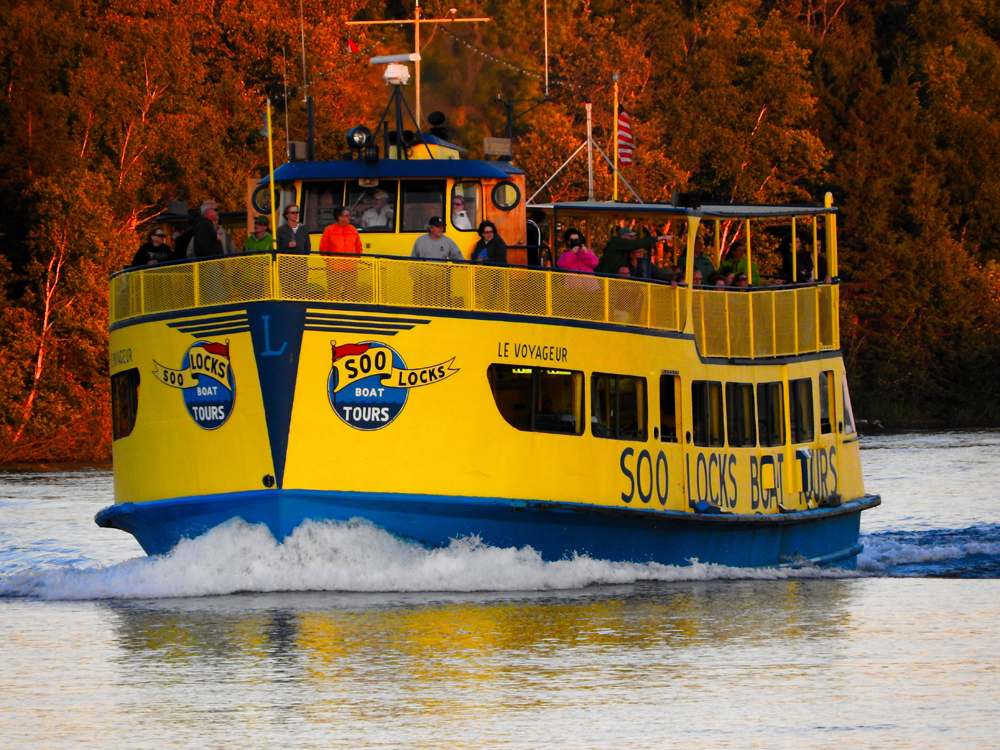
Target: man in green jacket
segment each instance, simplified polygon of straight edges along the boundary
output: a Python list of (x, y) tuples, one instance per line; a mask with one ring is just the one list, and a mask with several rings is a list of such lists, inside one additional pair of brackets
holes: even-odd
[(253, 228), (253, 232), (246, 239), (243, 248), (243, 252), (270, 252), (273, 248), (273, 241), (271, 233), (268, 231), (269, 225), (269, 220), (267, 216), (258, 216), (254, 219)]

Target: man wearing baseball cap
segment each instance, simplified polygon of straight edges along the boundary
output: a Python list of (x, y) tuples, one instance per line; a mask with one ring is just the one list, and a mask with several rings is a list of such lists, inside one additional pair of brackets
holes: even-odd
[(269, 231), (269, 220), (267, 216), (261, 215), (254, 218), (252, 234), (248, 235), (242, 248), (243, 252), (270, 252), (273, 248), (273, 238)]
[(364, 212), (361, 218), (361, 225), (363, 229), (373, 228), (378, 229), (392, 229), (394, 226), (394, 212), (392, 207), (388, 205), (389, 195), (385, 190), (380, 189), (376, 189), (373, 194), (374, 202), (373, 206)]
[(444, 220), (439, 216), (434, 216), (429, 219), (428, 234), (418, 237), (414, 244), (411, 257), (425, 259), (434, 259), (460, 261), (465, 260), (459, 248), (455, 242), (444, 234)]
[[(604, 249), (601, 259), (595, 271), (599, 273), (617, 274), (620, 268), (627, 265), (634, 265), (633, 251), (641, 251), (653, 247), (657, 242), (669, 240), (669, 236), (653, 236), (641, 238), (637, 238), (637, 233), (629, 227), (622, 227), (617, 232), (608, 242)], [(655, 269), (653, 278), (660, 278), (659, 269)], [(672, 280), (672, 274), (669, 279), (664, 278), (661, 280)]]

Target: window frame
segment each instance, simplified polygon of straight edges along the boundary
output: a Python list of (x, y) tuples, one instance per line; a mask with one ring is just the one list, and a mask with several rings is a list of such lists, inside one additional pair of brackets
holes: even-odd
[[(770, 381), (757, 384), (758, 443), (760, 447), (777, 447), (784, 446), (786, 442), (784, 419), (784, 387), (782, 381)], [(778, 431), (777, 436), (770, 430), (765, 428), (773, 418)], [(765, 414), (767, 422), (765, 425)]]
[(141, 377), (139, 369), (135, 367), (111, 374), (110, 380), (113, 442), (130, 436), (134, 430), (138, 414)]
[[(491, 188), (490, 195), (491, 202), (494, 207), (501, 211), (508, 212), (514, 210), (521, 203), (521, 191), (517, 184), (510, 180), (505, 179), (498, 182)], [(514, 193), (514, 200), (511, 204), (501, 203), (498, 199), (498, 192), (509, 188), (513, 189)]]
[[(400, 180), (397, 205), (397, 232), (410, 234), (427, 232), (428, 221), (433, 216), (439, 216), (443, 218), (451, 214), (446, 212), (448, 207), (445, 203), (449, 193), (446, 179), (420, 179), (416, 180)], [(433, 210), (420, 220), (418, 228), (410, 228), (409, 215), (419, 203), (408, 203), (409, 192), (421, 186), (438, 186), (440, 190), (440, 203), (437, 210)], [(427, 192), (431, 192), (428, 188)]]
[[(660, 442), (679, 443), (680, 425), (681, 421), (678, 407), (680, 403), (680, 375), (669, 373), (662, 373), (660, 377), (660, 426)], [(673, 434), (668, 436), (667, 424), (665, 417), (673, 418)], [(669, 411), (665, 411), (666, 404), (664, 395), (669, 392), (670, 396)]]
[[(337, 208), (344, 204), (347, 181), (341, 180), (307, 181), (302, 183), (301, 194), (301, 200), (299, 204), (301, 223), (305, 225), (308, 232), (314, 234), (322, 233), (326, 227), (336, 223), (335, 213)], [(318, 216), (319, 206), (312, 206), (322, 193), (318, 188), (330, 188), (334, 202), (330, 209), (334, 214), (331, 221), (321, 225)], [(337, 200), (335, 187), (339, 184), (340, 188), (340, 198)]]
[(811, 377), (789, 380), (789, 411), (792, 445), (812, 442), (815, 438), (815, 411), (813, 399), (813, 390)]
[(456, 195), (461, 196), (465, 202), (467, 215), (468, 212), (469, 199), (465, 191), (459, 191), (460, 187), (472, 185), (475, 193), (475, 208), (474, 215), (469, 216), (471, 227), (470, 229), (461, 229), (455, 226), (452, 219), (452, 214), (449, 210), (448, 219), (448, 225), (457, 231), (474, 233), (478, 231), (478, 227), (482, 220), (482, 197), (483, 193), (481, 181), (473, 180), (460, 180), (453, 183), (449, 204), (449, 208)]
[[(648, 385), (645, 377), (613, 373), (593, 372), (591, 376), (591, 402), (590, 419), (592, 436), (604, 439), (625, 440), (635, 442), (646, 442), (648, 438)], [(638, 426), (635, 432), (623, 433), (621, 424), (622, 410), (622, 379), (627, 379), (636, 383), (636, 404), (635, 413)], [(594, 410), (597, 403), (597, 382), (598, 378), (609, 378), (609, 384), (613, 383), (614, 411), (608, 413), (608, 426), (601, 422)], [(594, 425), (600, 425), (597, 430)], [(608, 434), (601, 434), (604, 430)]]
[[(695, 446), (712, 448), (717, 447), (725, 447), (725, 407), (723, 401), (723, 390), (721, 381), (702, 380), (693, 380), (691, 384), (692, 424), (692, 441)], [(713, 407), (713, 403), (718, 406), (717, 414)], [(712, 396), (714, 390), (715, 398), (714, 403)]]
[(725, 386), (726, 396), (726, 415), (727, 437), (729, 447), (752, 448), (757, 447), (757, 423), (755, 389), (753, 383), (737, 382), (726, 382)]
[[(585, 397), (584, 372), (559, 368), (517, 365), (502, 363), (491, 363), (487, 369), (487, 375), (495, 405), (500, 415), (508, 424), (522, 432), (533, 432), (547, 434), (579, 436), (583, 434), (583, 428), (585, 409)], [(562, 429), (545, 429), (539, 425), (539, 402), (543, 397), (541, 379), (544, 374), (553, 375), (569, 375), (571, 384), (575, 380), (576, 397), (571, 415), (576, 423), (572, 432)], [(510, 420), (497, 399), (497, 371), (506, 370), (513, 374), (523, 374), (523, 371), (530, 371), (530, 399), (526, 423), (516, 423)], [(557, 415), (565, 413), (561, 411), (553, 413)]]

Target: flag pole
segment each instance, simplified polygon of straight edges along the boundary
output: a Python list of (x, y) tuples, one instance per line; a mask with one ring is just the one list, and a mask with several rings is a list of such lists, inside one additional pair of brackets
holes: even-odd
[(274, 182), (274, 167), (273, 144), (270, 97), (268, 95), (266, 112), (267, 120), (267, 125), (269, 160), (270, 211), (271, 215), (272, 245), (272, 250), (276, 249), (276, 232), (277, 228), (276, 219), (276, 212)]
[(614, 90), (614, 105), (613, 109), (614, 127), (614, 131), (612, 148), (614, 152), (613, 157), (614, 161), (613, 170), (613, 200), (618, 201), (618, 123), (619, 119), (618, 110), (619, 106), (618, 101), (618, 88), (619, 74), (616, 70), (613, 74)]

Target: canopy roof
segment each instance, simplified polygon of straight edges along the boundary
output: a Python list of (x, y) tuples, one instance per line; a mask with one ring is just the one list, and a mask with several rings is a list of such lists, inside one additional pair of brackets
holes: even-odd
[[(449, 159), (392, 159), (382, 158), (371, 165), (360, 159), (345, 161), (311, 161), (289, 162), (276, 169), (274, 174), (276, 182), (307, 180), (406, 179), (439, 179), (443, 178), (464, 179), (506, 179), (513, 175), (521, 175), (523, 171), (507, 162)], [(258, 184), (267, 184), (269, 180), (266, 175)]]
[(664, 215), (700, 217), (710, 219), (726, 220), (760, 218), (785, 218), (831, 214), (837, 213), (838, 208), (807, 204), (795, 205), (755, 204), (741, 203), (705, 203), (696, 208), (676, 206), (666, 203), (639, 203), (607, 201), (578, 201), (570, 202), (539, 204), (529, 204), (528, 210), (536, 209), (571, 214), (582, 214), (614, 216), (659, 214)]

